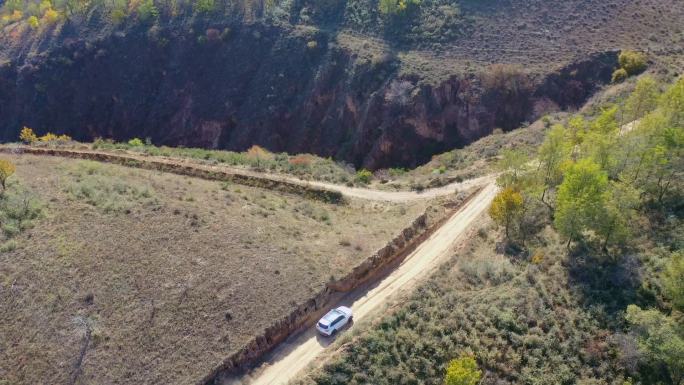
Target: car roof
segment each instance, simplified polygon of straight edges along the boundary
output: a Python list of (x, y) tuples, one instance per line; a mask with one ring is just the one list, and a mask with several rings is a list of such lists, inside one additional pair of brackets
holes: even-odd
[(352, 312), (351, 308), (350, 308), (346, 306), (340, 306), (335, 309), (341, 312), (347, 314), (345, 315), (350, 315)]
[(340, 315), (344, 315), (345, 314), (336, 309), (333, 309), (327, 313), (321, 320), (321, 321), (325, 321), (329, 323), (333, 321), (339, 317)]

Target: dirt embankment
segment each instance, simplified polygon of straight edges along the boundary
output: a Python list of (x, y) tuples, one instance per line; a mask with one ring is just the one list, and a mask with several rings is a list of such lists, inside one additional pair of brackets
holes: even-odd
[(328, 203), (339, 204), (345, 202), (342, 193), (302, 183), (298, 183), (279, 178), (262, 177), (255, 173), (240, 173), (227, 170), (218, 170), (199, 165), (191, 165), (159, 159), (153, 159), (123, 155), (89, 151), (83, 151), (49, 148), (41, 148), (21, 146), (17, 147), (0, 146), (0, 152), (11, 153), (25, 153), (35, 155), (44, 155), (83, 159), (119, 164), (131, 167), (167, 172), (204, 179), (230, 182), (255, 187), (263, 188), (298, 195)]
[(271, 326), (264, 330), (263, 334), (255, 338), (240, 351), (227, 358), (222, 362), (210, 373), (197, 383), (203, 385), (213, 384), (218, 377), (227, 373), (239, 372), (258, 362), (262, 357), (291, 335), (311, 326), (327, 311), (334, 300), (372, 280), (376, 279), (386, 273), (388, 268), (399, 262), (438, 229), (458, 210), (481, 190), (477, 189), (462, 197), (458, 204), (453, 205), (437, 219), (431, 221), (427, 213), (422, 214), (385, 246), (366, 259), (345, 276), (327, 283), (323, 289), (305, 303), (300, 305), (286, 317), (277, 321)]

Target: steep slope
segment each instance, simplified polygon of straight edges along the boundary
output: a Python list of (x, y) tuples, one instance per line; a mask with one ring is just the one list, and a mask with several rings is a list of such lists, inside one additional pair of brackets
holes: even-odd
[[(161, 6), (158, 20), (136, 21), (135, 11), (124, 24), (111, 25), (104, 10), (32, 30), (24, 20), (4, 26), (0, 42), (0, 138), (13, 141), (22, 125), (32, 126), (39, 132), (49, 130), (68, 133), (78, 139), (148, 137), (155, 143), (241, 150), (257, 143), (273, 151), (310, 152), (371, 168), (419, 165), (435, 154), (473, 141), (499, 128), (510, 130), (551, 110), (577, 107), (602, 84), (607, 83), (616, 64), (614, 48), (651, 48), (659, 55), (676, 55), (676, 47), (664, 52), (667, 43), (681, 38), (681, 31), (661, 36), (652, 16), (657, 15), (662, 26), (684, 19), (684, 6), (679, 2), (614, 0), (607, 6), (579, 0), (560, 2), (493, 1), (484, 3), (427, 1), (401, 16), (380, 15), (375, 2), (331, 2), (330, 8), (304, 1), (281, 3), (250, 17), (221, 14), (165, 17)], [(659, 35), (657, 39), (646, 40), (648, 33)], [(605, 40), (608, 31), (619, 32)]]

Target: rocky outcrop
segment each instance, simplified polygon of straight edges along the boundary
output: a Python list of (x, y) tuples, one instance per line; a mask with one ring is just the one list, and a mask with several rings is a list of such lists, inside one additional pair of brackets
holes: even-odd
[(136, 26), (110, 31), (83, 31), (69, 25), (39, 35), (29, 30), (8, 31), (0, 41), (0, 85), (0, 140), (15, 140), (22, 125), (32, 126), (39, 134), (49, 131), (68, 134), (80, 141), (101, 137), (123, 140), (148, 137), (157, 144), (243, 150), (256, 143), (272, 151), (309, 152), (342, 160), (364, 167), (415, 166), (429, 160), (432, 155), (471, 142), (492, 132), (494, 128), (513, 129), (553, 108), (569, 108), (580, 105), (597, 87), (609, 81), (616, 62), (615, 53), (598, 54), (559, 72), (527, 79), (495, 67), (483, 69), (481, 74), (457, 75), (435, 84), (421, 80), (420, 74), (398, 74), (403, 62), (389, 50), (371, 60), (357, 56), (357, 52), (337, 42), (335, 32), (271, 25), (198, 21), (191, 25)]

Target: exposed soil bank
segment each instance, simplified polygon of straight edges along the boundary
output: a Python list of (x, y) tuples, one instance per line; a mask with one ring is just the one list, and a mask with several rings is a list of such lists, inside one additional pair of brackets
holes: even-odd
[(330, 282), (316, 295), (293, 311), (290, 315), (276, 322), (238, 352), (227, 358), (197, 384), (204, 385), (214, 384), (219, 378), (228, 374), (242, 371), (258, 362), (265, 355), (291, 335), (311, 326), (327, 311), (336, 298), (382, 276), (390, 268), (412, 252), (416, 247), (428, 238), (438, 229), (457, 211), (473, 197), (479, 193), (480, 188), (471, 193), (447, 213), (433, 223), (428, 223), (428, 214), (422, 214), (390, 242), (356, 267), (348, 274), (341, 278)]
[(281, 179), (262, 177), (257, 174), (240, 173), (220, 170), (213, 170), (207, 167), (198, 165), (186, 165), (169, 161), (139, 158), (130, 156), (95, 152), (48, 148), (23, 147), (14, 147), (0, 146), (0, 152), (11, 153), (25, 153), (35, 155), (44, 155), (83, 159), (119, 164), (126, 166), (160, 171), (212, 180), (225, 181), (255, 187), (263, 188), (291, 194), (295, 194), (329, 203), (339, 204), (344, 202), (344, 196), (339, 192), (304, 184), (296, 183)]
[(32, 126), (39, 134), (49, 131), (66, 134), (85, 142), (100, 137), (123, 140), (149, 137), (156, 144), (176, 145), (243, 150), (256, 143), (272, 151), (307, 152), (335, 158), (373, 169), (392, 166), (413, 167), (428, 161), (433, 154), (464, 145), (491, 133), (495, 128), (516, 129), (524, 121), (533, 121), (548, 110), (578, 107), (601, 85), (607, 83), (616, 64), (616, 53), (597, 54), (557, 72), (532, 77), (485, 67), (479, 75), (455, 75), (438, 84), (425, 84), (418, 73), (398, 75), (402, 62), (393, 51), (378, 52), (372, 61), (340, 43), (333, 32), (258, 24), (224, 24), (207, 21), (192, 25), (139, 26), (118, 31), (83, 31), (69, 25), (41, 34), (17, 30), (0, 38), (0, 79), (0, 140), (15, 140), (22, 125)]

